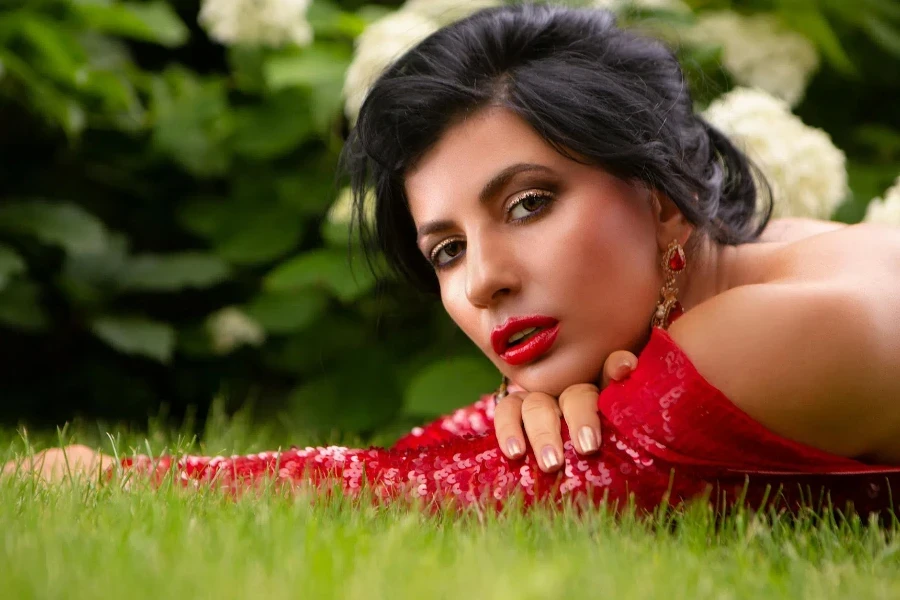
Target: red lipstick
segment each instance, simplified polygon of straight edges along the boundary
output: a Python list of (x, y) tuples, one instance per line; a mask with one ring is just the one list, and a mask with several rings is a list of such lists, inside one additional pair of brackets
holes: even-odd
[[(513, 366), (527, 363), (535, 360), (550, 350), (554, 343), (559, 332), (559, 321), (551, 317), (537, 315), (525, 317), (514, 317), (509, 319), (501, 326), (494, 329), (491, 334), (492, 347), (502, 360)], [(510, 337), (533, 328), (538, 329), (510, 345), (509, 341)]]

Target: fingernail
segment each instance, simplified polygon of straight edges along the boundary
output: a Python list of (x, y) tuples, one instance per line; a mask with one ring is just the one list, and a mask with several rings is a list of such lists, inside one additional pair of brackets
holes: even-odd
[(522, 453), (521, 445), (518, 440), (514, 437), (510, 437), (507, 441), (507, 449), (510, 456), (516, 457)]
[(559, 459), (555, 450), (553, 446), (548, 445), (544, 447), (541, 453), (545, 468), (550, 469), (557, 467), (560, 463)]
[(585, 426), (579, 431), (578, 438), (583, 452), (591, 452), (596, 450), (598, 446), (597, 439), (593, 429), (589, 426)]

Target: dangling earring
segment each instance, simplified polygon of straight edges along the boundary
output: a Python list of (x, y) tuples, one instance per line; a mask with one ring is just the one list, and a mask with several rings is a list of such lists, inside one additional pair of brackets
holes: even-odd
[(507, 389), (509, 384), (509, 380), (506, 376), (502, 376), (501, 383), (494, 395), (494, 401), (495, 405), (499, 404), (500, 400), (508, 395)]
[(672, 240), (662, 258), (662, 265), (665, 275), (665, 280), (660, 292), (660, 299), (651, 322), (651, 326), (666, 329), (670, 326), (672, 322), (684, 313), (683, 307), (677, 299), (678, 289), (675, 284), (676, 275), (686, 268), (686, 258), (683, 248), (677, 240)]

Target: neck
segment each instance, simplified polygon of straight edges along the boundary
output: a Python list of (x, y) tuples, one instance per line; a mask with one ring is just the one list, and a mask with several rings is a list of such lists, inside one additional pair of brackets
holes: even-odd
[(688, 268), (678, 283), (680, 288), (679, 300), (686, 311), (695, 306), (742, 283), (743, 279), (739, 265), (745, 246), (733, 246), (721, 245), (704, 237), (688, 255)]

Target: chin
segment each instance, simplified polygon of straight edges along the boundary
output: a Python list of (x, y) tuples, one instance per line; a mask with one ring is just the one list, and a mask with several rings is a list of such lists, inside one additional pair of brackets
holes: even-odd
[(532, 365), (528, 365), (518, 373), (513, 375), (512, 379), (527, 390), (541, 392), (557, 397), (566, 389), (573, 385), (585, 383), (597, 383), (602, 372), (600, 367), (584, 364), (583, 357), (581, 361), (576, 361), (569, 359), (564, 355), (550, 356)]

